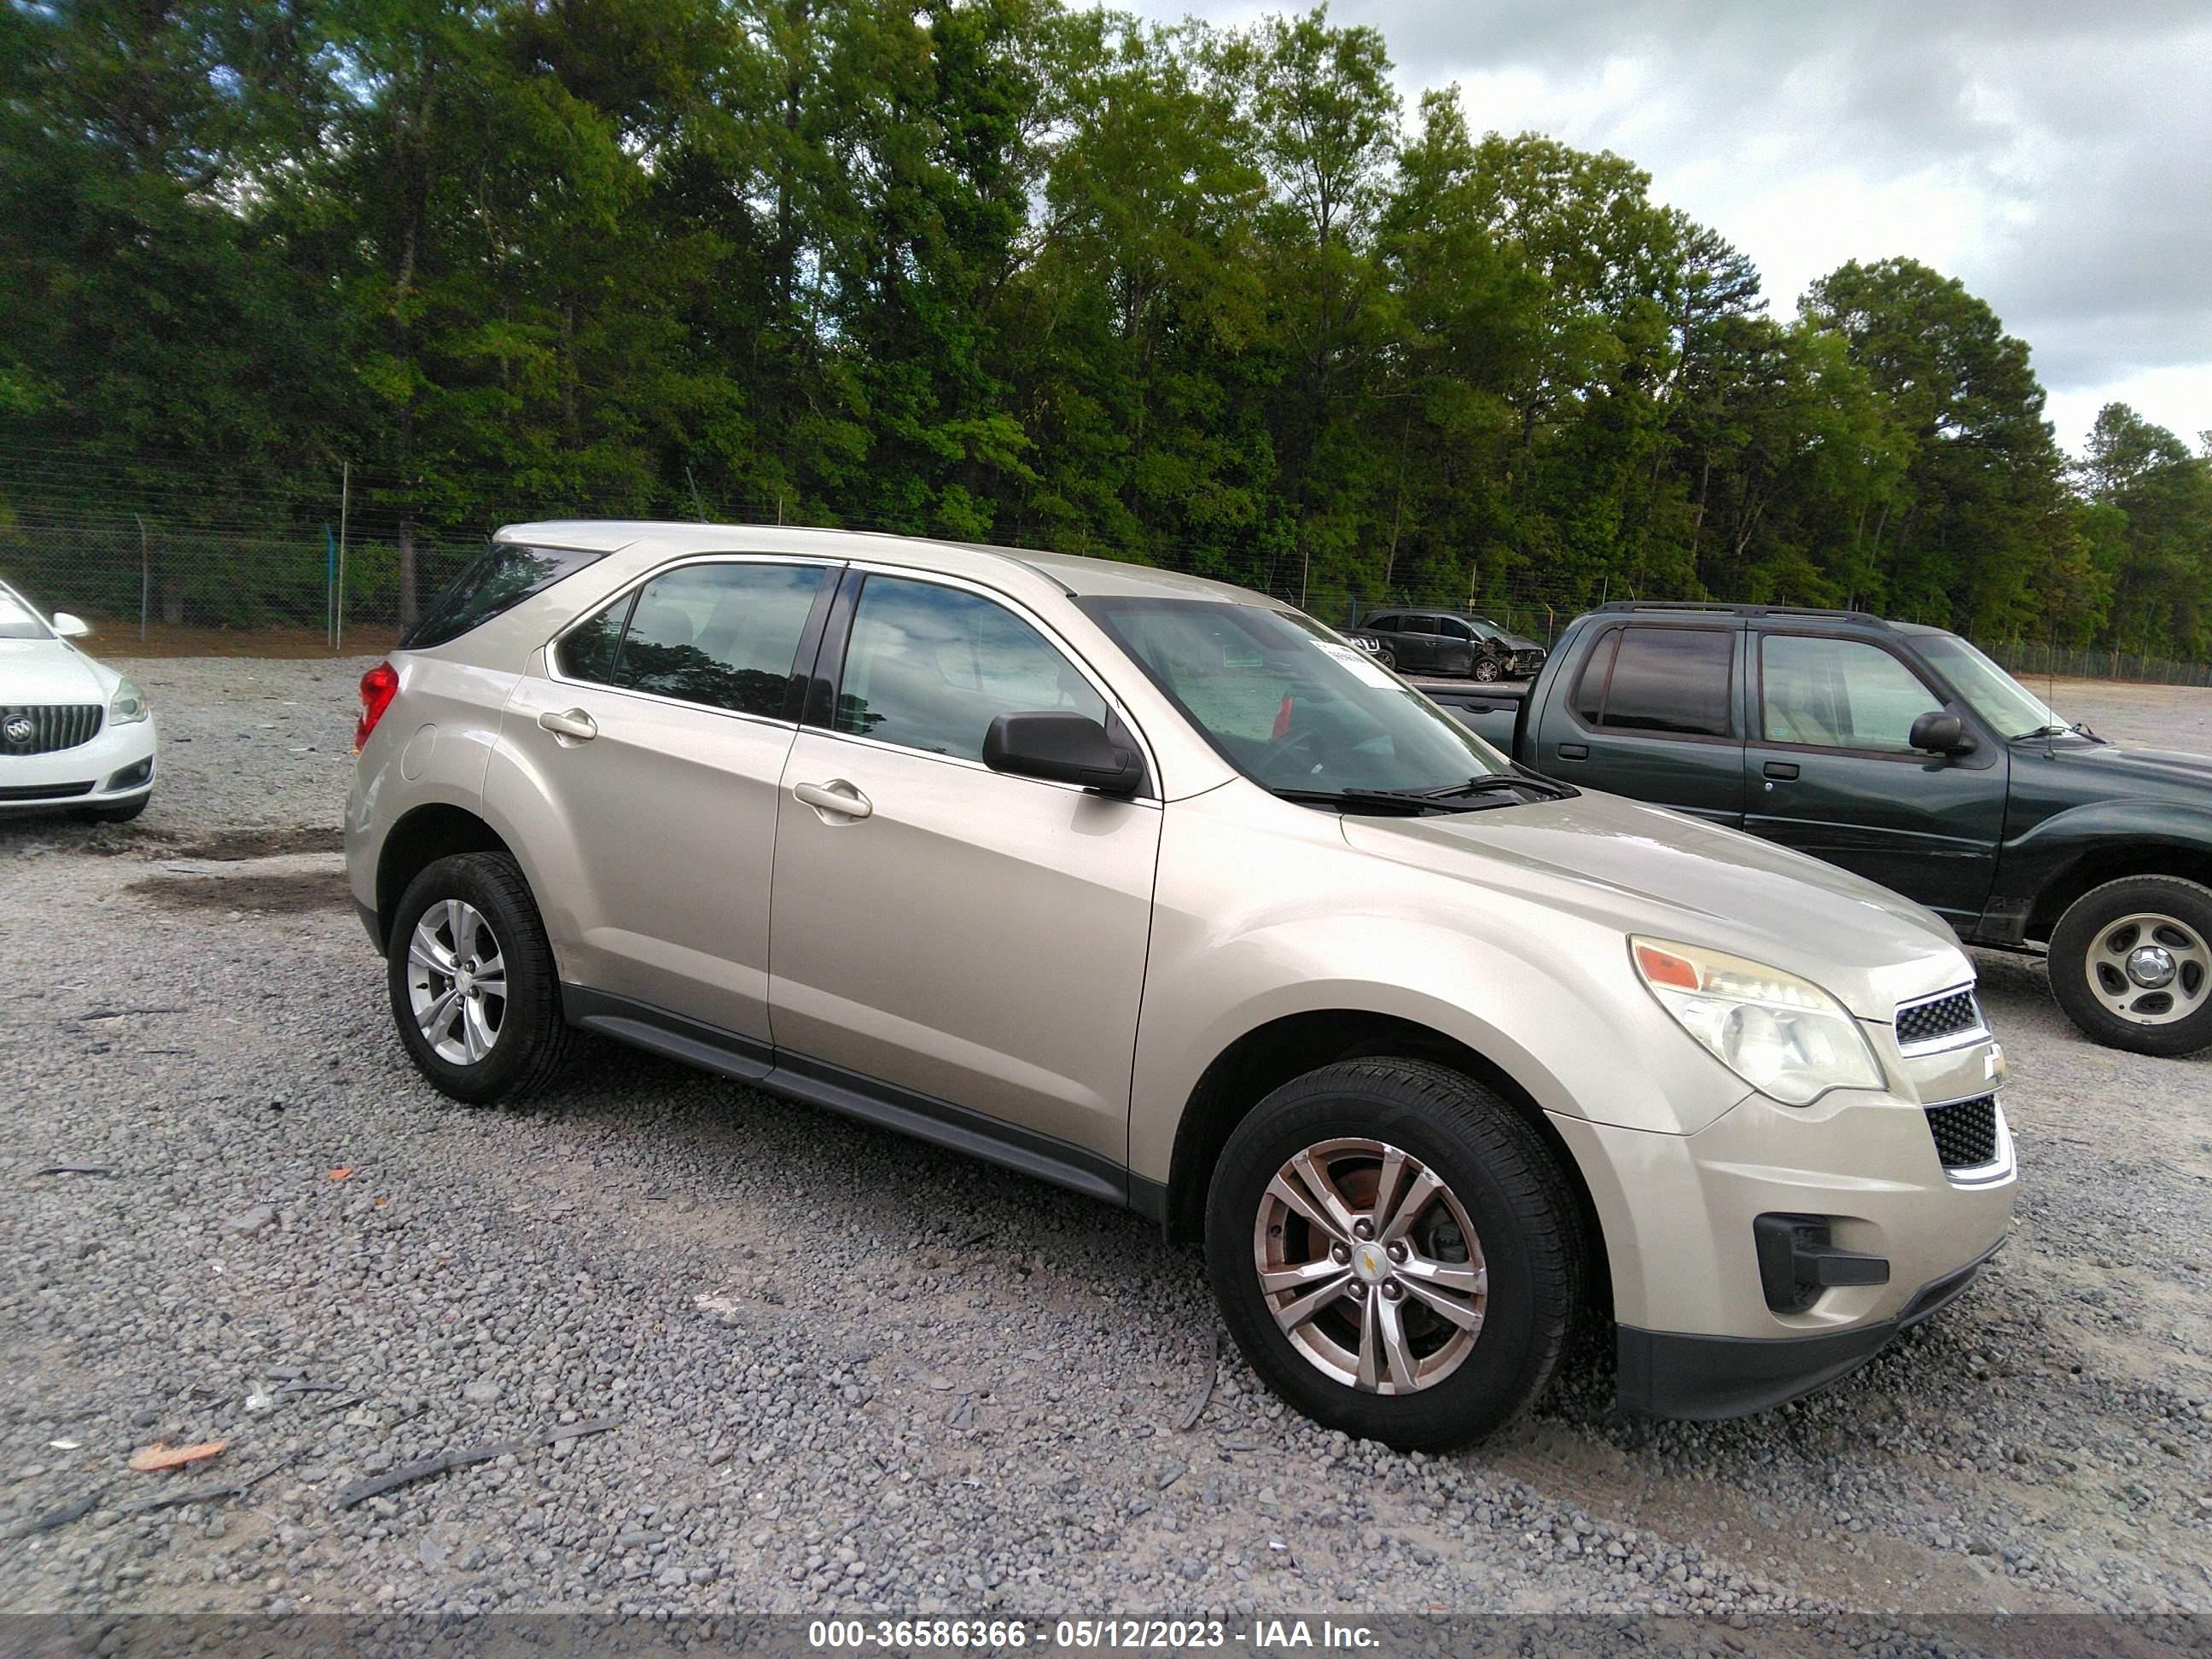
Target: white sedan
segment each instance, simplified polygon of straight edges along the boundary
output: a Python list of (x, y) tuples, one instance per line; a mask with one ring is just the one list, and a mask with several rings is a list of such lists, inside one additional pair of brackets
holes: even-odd
[(155, 767), (156, 727), (144, 694), (129, 678), (87, 657), (71, 641), (90, 632), (85, 622), (64, 611), (46, 618), (21, 593), (0, 583), (0, 811), (69, 808), (98, 822), (123, 822), (137, 817), (150, 799)]

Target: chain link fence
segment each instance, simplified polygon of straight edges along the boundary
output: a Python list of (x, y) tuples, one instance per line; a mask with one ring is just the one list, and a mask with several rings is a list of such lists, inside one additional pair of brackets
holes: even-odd
[[(390, 507), (391, 489), (355, 472), (340, 479), (325, 501), (291, 495), (280, 501), (198, 476), (143, 468), (95, 491), (50, 459), (28, 465), (0, 449), (0, 575), (46, 607), (75, 612), (94, 625), (95, 649), (110, 654), (284, 656), (376, 654), (393, 646), (405, 622), (453, 579), (494, 526), (435, 526)], [(1261, 589), (1342, 629), (1384, 607), (1471, 611), (1548, 646), (1570, 618), (1607, 596), (1604, 591), (1580, 596), (1530, 571), (1449, 583), (1398, 582), (1370, 592), (1328, 576), (1296, 555), (1215, 556), (1168, 556), (1170, 567)], [(2212, 665), (2133, 652), (2067, 647), (2019, 639), (1977, 641), (2013, 672), (2212, 687)], [(531, 517), (635, 517), (763, 525), (784, 522), (784, 502), (714, 499), (693, 488), (664, 501), (550, 505)], [(1646, 599), (1696, 596), (1648, 592)]]

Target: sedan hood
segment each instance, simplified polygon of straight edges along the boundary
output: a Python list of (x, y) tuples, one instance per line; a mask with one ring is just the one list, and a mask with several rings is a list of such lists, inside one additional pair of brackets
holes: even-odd
[(59, 640), (0, 640), (0, 705), (106, 702), (112, 692), (114, 678)]
[(1419, 817), (1346, 817), (1343, 831), (1354, 848), (1466, 883), (1572, 909), (1609, 927), (1728, 951), (1790, 971), (1821, 985), (1862, 1018), (1888, 1021), (1899, 1003), (1966, 982), (1974, 975), (1950, 927), (1931, 912), (1848, 872), (1733, 830), (1620, 798), (1587, 792), (1573, 799)]

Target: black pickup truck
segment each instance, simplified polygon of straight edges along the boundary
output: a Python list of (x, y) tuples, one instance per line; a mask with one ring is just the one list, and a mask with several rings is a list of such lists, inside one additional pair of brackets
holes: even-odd
[(1861, 873), (1937, 911), (1968, 944), (2048, 955), (2054, 996), (2079, 1027), (2098, 1042), (2143, 1054), (2179, 1056), (2212, 1047), (2212, 757), (2117, 746), (2064, 720), (1967, 641), (1942, 630), (1857, 613), (1763, 606), (1613, 603), (1576, 619), (1563, 631), (1538, 678), (1527, 688), (1428, 682), (1419, 688), (1500, 750), (1531, 769), (1734, 826)]

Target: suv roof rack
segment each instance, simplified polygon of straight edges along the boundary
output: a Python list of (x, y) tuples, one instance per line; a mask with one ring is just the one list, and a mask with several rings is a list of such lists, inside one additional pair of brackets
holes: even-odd
[(1803, 606), (1694, 600), (1670, 601), (1614, 600), (1595, 607), (1603, 612), (1655, 611), (1691, 613), (1718, 613), (1742, 617), (1770, 617), (1849, 621), (1855, 623), (1887, 629), (1892, 625), (1887, 619), (1866, 611)]

